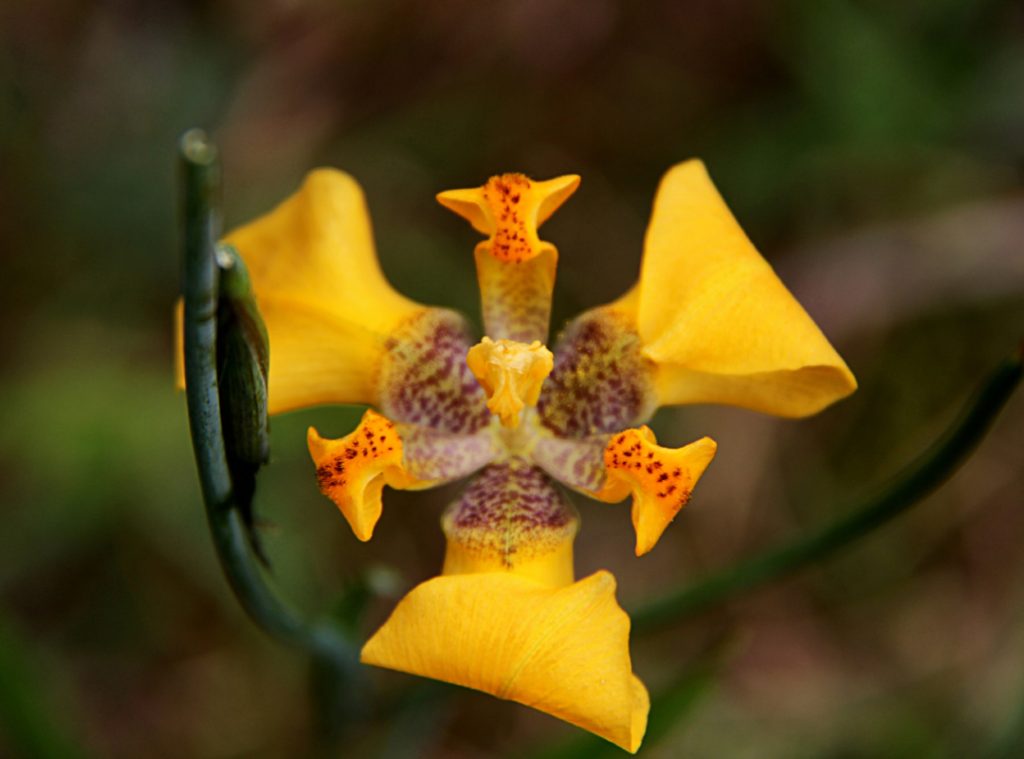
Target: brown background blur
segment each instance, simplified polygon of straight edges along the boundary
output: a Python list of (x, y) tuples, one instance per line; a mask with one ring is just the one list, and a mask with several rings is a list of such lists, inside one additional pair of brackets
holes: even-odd
[[(626, 608), (838, 514), (900, 467), (941, 430), (980, 379), (1024, 334), (1024, 6), (1012, 0), (621, 2), (610, 0), (382, 2), (95, 2), (5, 0), (0, 7), (0, 671), (0, 755), (16, 755), (24, 726), (42, 723), (55, 735), (54, 751), (117, 757), (300, 757), (316, 750), (304, 660), (269, 641), (245, 619), (218, 571), (199, 499), (182, 398), (172, 388), (170, 312), (180, 282), (175, 140), (188, 126), (206, 126), (222, 150), (228, 227), (261, 213), (294, 190), (309, 168), (331, 164), (353, 173), (366, 189), (383, 266), (395, 286), (413, 298), (478, 315), (471, 252), (477, 235), (432, 200), (438, 190), (477, 184), (498, 171), (583, 175), (580, 191), (544, 228), (561, 253), (554, 323), (620, 294), (636, 276), (649, 206), (660, 174), (678, 160), (700, 155), (745, 229), (848, 361), (862, 384), (858, 394), (811, 421), (787, 422), (727, 408), (662, 410), (654, 427), (668, 445), (711, 434), (721, 446), (691, 505), (648, 558), (634, 559), (627, 507), (578, 502), (585, 523), (576, 548), (580, 576), (603, 566), (615, 572)], [(1024, 400), (1017, 396), (972, 461), (946, 487), (907, 517), (810, 572), (655, 636), (633, 637), (636, 672), (656, 691), (712, 641), (727, 636), (731, 654), (709, 693), (646, 757), (960, 757), (996, 752), (1024, 706)], [(261, 477), (258, 505), (280, 593), (306, 611), (320, 612), (371, 566), (379, 590), (361, 635), (382, 619), (397, 594), (438, 571), (443, 548), (437, 517), (458, 488), (418, 494), (388, 492), (376, 540), (361, 545), (316, 487), (303, 440), (308, 423), (334, 437), (348, 432), (359, 410), (319, 408), (273, 420), (273, 464)], [(393, 722), (367, 721), (339, 756), (512, 757), (578, 732), (546, 716), (469, 691), (442, 688)], [(413, 679), (374, 671), (370, 681), (385, 694), (403, 694)]]

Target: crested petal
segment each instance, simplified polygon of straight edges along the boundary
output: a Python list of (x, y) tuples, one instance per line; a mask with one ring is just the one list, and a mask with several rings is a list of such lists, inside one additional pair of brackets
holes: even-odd
[(630, 752), (638, 750), (646, 727), (649, 699), (643, 684), (633, 674), (628, 648), (629, 620), (615, 600), (615, 580), (606, 570), (562, 588), (552, 588), (507, 572), (440, 576), (415, 587), (398, 605), (384, 626), (363, 646), (362, 662), (465, 686), (536, 708), (601, 736)]
[(403, 463), (403, 445), (393, 422), (371, 410), (367, 410), (357, 429), (345, 437), (334, 440), (322, 438), (313, 427), (309, 428), (307, 438), (310, 453), (316, 467), (317, 478), (321, 491), (337, 505), (360, 541), (369, 541), (382, 512), (382, 491), (385, 484), (395, 488), (425, 487), (431, 484), (418, 482), (406, 469)]
[(640, 556), (651, 550), (682, 507), (688, 502), (694, 487), (716, 453), (717, 445), (711, 438), (706, 437), (676, 450), (658, 446), (653, 433), (647, 426), (630, 429), (612, 437), (604, 451), (606, 479), (601, 490), (593, 494), (598, 499), (613, 502), (620, 501), (631, 493), (633, 497), (631, 515), (636, 537), (636, 555)]
[(665, 175), (657, 194), (648, 230), (638, 290), (622, 302), (633, 305), (644, 355), (657, 364), (656, 389), (660, 404), (712, 402), (737, 405), (773, 414), (795, 417), (811, 414), (854, 391), (857, 383), (847, 366), (747, 238), (712, 183), (701, 161), (693, 160), (675, 166)]
[(371, 409), (366, 411), (357, 429), (341, 439), (325, 439), (311, 426), (306, 436), (321, 492), (338, 506), (359, 540), (368, 541), (382, 513), (382, 493), (384, 485), (397, 489), (424, 489), (466, 476), (487, 465), (498, 453), (493, 436), (486, 433), (471, 435), (448, 434), (425, 427), (395, 423)]
[(507, 339), (527, 343), (536, 340), (546, 342), (550, 318), (551, 298), (557, 262), (557, 249), (550, 243), (539, 239), (537, 228), (578, 188), (579, 176), (568, 175), (545, 181), (534, 181), (521, 174), (506, 174), (492, 177), (482, 187), (441, 192), (437, 197), (440, 203), (469, 221), (477, 231), (490, 238), (478, 244), (475, 254), (485, 330), (492, 339)]
[(348, 175), (332, 169), (318, 169), (308, 175), (299, 191), (269, 213), (229, 234), (225, 240), (236, 247), (249, 269), (258, 305), (268, 330), (273, 358), (269, 376), (269, 405), (272, 413), (318, 403), (366, 403), (376, 401), (376, 379), (388, 335), (402, 324), (427, 309), (394, 291), (379, 268), (364, 198), (359, 185)]

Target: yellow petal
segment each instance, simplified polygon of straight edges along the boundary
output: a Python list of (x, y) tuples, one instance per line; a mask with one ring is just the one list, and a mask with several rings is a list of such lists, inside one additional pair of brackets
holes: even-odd
[(604, 487), (593, 495), (602, 500), (613, 502), (621, 500), (631, 493), (633, 497), (631, 515), (636, 537), (636, 555), (640, 556), (651, 550), (679, 511), (688, 502), (694, 487), (716, 453), (717, 445), (712, 439), (705, 437), (681, 448), (673, 449), (658, 446), (653, 433), (647, 426), (625, 431), (612, 437), (605, 448), (604, 457), (606, 476)]
[(466, 219), (480, 232), (490, 238), (477, 246), (475, 254), (485, 330), (494, 339), (509, 339), (527, 343), (533, 340), (546, 341), (549, 324), (551, 299), (557, 263), (557, 249), (550, 243), (539, 239), (537, 228), (578, 188), (579, 176), (568, 175), (545, 181), (534, 181), (521, 174), (505, 174), (492, 177), (482, 187), (441, 192), (437, 197), (439, 202)]
[(537, 340), (529, 344), (508, 340), (493, 341), (485, 336), (482, 341), (468, 351), (467, 358), (468, 366), (481, 385), (488, 397), (487, 407), (499, 417), (503, 426), (513, 428), (519, 425), (522, 410), (527, 406), (536, 405), (542, 384), (553, 368), (553, 354)]
[(332, 440), (323, 438), (310, 426), (307, 436), (309, 450), (316, 467), (317, 478), (321, 491), (337, 505), (360, 541), (369, 541), (382, 512), (382, 491), (385, 484), (397, 489), (428, 485), (417, 481), (403, 467), (403, 446), (394, 424), (384, 417), (371, 410), (367, 410), (356, 430), (343, 438)]
[(580, 178), (575, 175), (567, 175), (544, 181), (534, 181), (521, 174), (511, 173), (492, 177), (482, 187), (447, 191), (438, 194), (437, 199), (443, 205), (469, 221), (476, 230), (490, 238), (480, 245), (498, 260), (520, 263), (539, 255), (545, 248), (553, 248), (551, 244), (539, 240), (537, 230), (572, 194), (579, 187)]
[(678, 165), (666, 174), (658, 191), (647, 235), (638, 291), (621, 303), (633, 304), (645, 355), (657, 364), (656, 390), (661, 404), (710, 402), (737, 405), (784, 416), (802, 416), (814, 413), (856, 389), (856, 381), (843, 361), (744, 234), (713, 185), (701, 161), (692, 160)]
[(475, 250), (478, 286), (481, 294), (481, 307), (485, 332), (494, 339), (507, 339), (527, 343), (534, 341), (546, 343), (549, 333), (551, 302), (557, 267), (557, 250), (549, 244), (537, 255), (520, 262), (511, 262), (492, 256), (482, 242)]
[(363, 646), (362, 662), (465, 686), (538, 709), (601, 736), (630, 752), (638, 750), (646, 727), (649, 699), (643, 684), (633, 675), (628, 648), (629, 619), (615, 601), (615, 580), (603, 570), (567, 587), (554, 589), (508, 573), (469, 574), (438, 577), (417, 586), (398, 605), (383, 627)]
[(375, 381), (387, 338), (397, 327), (425, 309), (400, 295), (388, 284), (377, 261), (368, 213), (360, 186), (348, 175), (328, 168), (311, 171), (299, 191), (268, 214), (230, 233), (225, 240), (236, 247), (248, 267), (258, 304), (269, 333), (272, 358), (269, 377), (269, 405), (272, 413), (318, 403), (375, 402)]

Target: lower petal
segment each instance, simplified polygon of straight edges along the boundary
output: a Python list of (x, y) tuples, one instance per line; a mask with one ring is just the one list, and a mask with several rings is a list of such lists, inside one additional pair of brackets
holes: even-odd
[(506, 572), (435, 577), (415, 588), (399, 603), (392, 615), (363, 648), (362, 662), (469, 687), (538, 709), (594, 733), (633, 753), (639, 748), (646, 728), (649, 701), (646, 689), (633, 674), (628, 648), (630, 620), (615, 601), (615, 580), (607, 571), (600, 571), (567, 587), (552, 588)]

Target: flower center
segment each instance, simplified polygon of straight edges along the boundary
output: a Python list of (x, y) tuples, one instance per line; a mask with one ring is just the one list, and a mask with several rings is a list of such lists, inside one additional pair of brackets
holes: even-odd
[(498, 416), (503, 427), (514, 429), (519, 426), (524, 408), (537, 404), (543, 380), (550, 374), (553, 367), (553, 354), (537, 340), (529, 344), (506, 339), (492, 340), (485, 336), (482, 341), (467, 352), (467, 364), (488, 397), (487, 407), (494, 414)]

